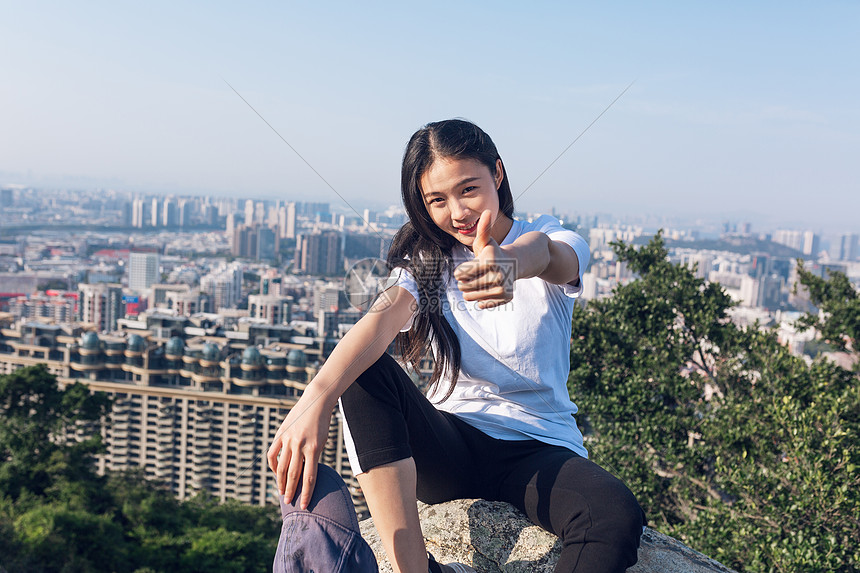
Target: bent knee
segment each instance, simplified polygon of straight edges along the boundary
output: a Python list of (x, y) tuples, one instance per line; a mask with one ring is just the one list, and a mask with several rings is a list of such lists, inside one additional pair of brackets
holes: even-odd
[(635, 496), (619, 479), (617, 484), (605, 493), (601, 503), (597, 503), (592, 509), (592, 527), (588, 536), (611, 547), (618, 551), (619, 557), (626, 556), (623, 560), (627, 561), (629, 566), (635, 562), (640, 540), (646, 521), (645, 515)]
[(596, 490), (591, 492), (587, 500), (587, 511), (571, 515), (565, 527), (565, 536), (570, 535), (592, 541), (597, 541), (622, 550), (634, 551), (638, 548), (640, 539), (646, 520), (644, 513), (633, 493), (617, 478), (613, 477)]
[(603, 494), (603, 503), (599, 513), (612, 524), (614, 529), (620, 532), (631, 532), (635, 533), (638, 545), (638, 539), (646, 522), (645, 515), (634, 494), (621, 480), (613, 477), (613, 483)]

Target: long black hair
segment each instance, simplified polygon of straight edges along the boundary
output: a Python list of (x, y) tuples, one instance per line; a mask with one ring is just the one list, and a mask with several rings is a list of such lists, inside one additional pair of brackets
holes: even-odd
[[(409, 220), (394, 237), (388, 256), (388, 267), (405, 267), (411, 272), (417, 283), (420, 296), (418, 312), (409, 331), (398, 334), (397, 341), (401, 354), (416, 370), (429, 345), (436, 346), (435, 366), (429, 382), (432, 391), (447, 370), (450, 384), (442, 401), (450, 397), (459, 374), (461, 362), (460, 345), (455, 333), (443, 313), (446, 280), (453, 271), (452, 247), (458, 243), (453, 237), (437, 227), (427, 211), (420, 184), (422, 177), (437, 159), (472, 159), (484, 165), (494, 174), (501, 159), (491, 138), (475, 124), (464, 120), (452, 119), (428, 124), (414, 133), (407, 144), (402, 163), (401, 178), (402, 198)], [(500, 212), (512, 220), (514, 205), (507, 173), (502, 163), (503, 177), (498, 189)]]

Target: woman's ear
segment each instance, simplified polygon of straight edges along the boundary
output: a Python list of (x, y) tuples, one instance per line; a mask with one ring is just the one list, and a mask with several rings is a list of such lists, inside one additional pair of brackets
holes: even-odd
[(500, 158), (496, 160), (495, 172), (494, 176), (497, 192), (500, 187), (501, 183), (504, 178), (503, 166)]

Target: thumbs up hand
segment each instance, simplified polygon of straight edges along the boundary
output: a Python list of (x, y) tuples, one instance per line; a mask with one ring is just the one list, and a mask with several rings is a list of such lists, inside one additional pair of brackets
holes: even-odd
[(492, 242), (498, 247), (494, 240), (491, 236), (492, 222), (491, 220), (492, 214), (490, 210), (484, 210), (479, 219), (476, 230), (476, 236), (472, 246), (472, 250), (476, 257), (480, 254), (482, 250)]
[(516, 273), (515, 260), (507, 257), (496, 241), (491, 237), (492, 223), (492, 212), (486, 209), (481, 215), (477, 225), (476, 234), (472, 247), (475, 259), (461, 264), (454, 270), (454, 277), (458, 282), (458, 287), (464, 294), (464, 300), (478, 301), (477, 306), (482, 309), (503, 305), (512, 300)]

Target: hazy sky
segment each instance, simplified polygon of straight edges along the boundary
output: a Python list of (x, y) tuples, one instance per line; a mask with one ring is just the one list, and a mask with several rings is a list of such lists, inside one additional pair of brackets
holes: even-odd
[(0, 7), (0, 183), (120, 188), (159, 193), (205, 193), (342, 202), (225, 83), (225, 79), (355, 208), (399, 203), (399, 163), (407, 137), (425, 122), (456, 116), (476, 121), (493, 137), (506, 163), (516, 197), (631, 81), (635, 84), (561, 159), (518, 200), (516, 209), (534, 211), (694, 214), (833, 231), (860, 231), (860, 2), (841, 2), (424, 2), (417, 8), (404, 3), (184, 2), (5, 2)]

